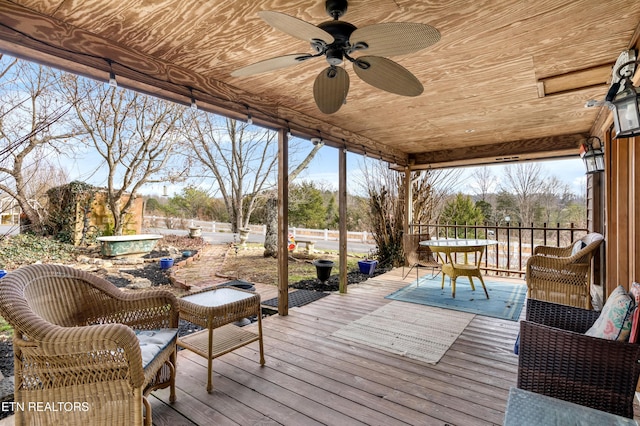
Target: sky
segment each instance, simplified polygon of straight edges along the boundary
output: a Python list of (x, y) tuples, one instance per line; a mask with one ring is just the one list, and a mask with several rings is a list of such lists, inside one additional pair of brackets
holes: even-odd
[[(338, 189), (338, 149), (326, 146), (320, 149), (310, 164), (307, 170), (303, 171), (297, 180), (312, 181), (319, 184), (324, 188)], [(586, 188), (586, 177), (584, 165), (577, 153), (574, 159), (540, 161), (544, 178), (556, 177), (562, 182), (568, 184), (572, 192), (579, 196), (584, 195)], [(83, 155), (76, 161), (66, 162), (65, 167), (69, 171), (71, 179), (81, 179), (98, 186), (105, 186), (104, 176), (99, 172), (95, 174), (90, 173), (101, 161), (97, 156), (93, 158), (87, 155)], [(359, 193), (362, 180), (362, 171), (364, 158), (361, 154), (347, 153), (347, 184), (349, 193)], [(185, 185), (165, 183), (146, 184), (140, 193), (147, 195), (164, 195), (166, 186), (166, 195), (171, 196), (178, 194)], [(474, 173), (475, 167), (464, 167), (460, 186), (454, 190), (467, 194), (473, 194), (468, 185), (469, 180), (464, 178)], [(504, 173), (505, 164), (497, 164), (488, 166), (495, 176), (500, 179)], [(211, 184), (203, 183), (201, 188), (206, 190), (211, 189)]]
[[(562, 182), (568, 184), (572, 192), (578, 195), (583, 195), (586, 190), (586, 177), (584, 164), (577, 152), (575, 158), (571, 159), (539, 161), (542, 171), (543, 177), (548, 178), (555, 176)], [(324, 147), (313, 160), (308, 170), (301, 175), (302, 179), (325, 182), (337, 190), (338, 184), (338, 150), (330, 147)], [(361, 181), (363, 155), (347, 153), (347, 164), (348, 186)], [(477, 167), (464, 167), (463, 176), (460, 180), (460, 185), (456, 190), (465, 193), (469, 193), (468, 180), (463, 177), (470, 176)], [(488, 166), (495, 176), (499, 179), (503, 176), (506, 164), (497, 164)]]

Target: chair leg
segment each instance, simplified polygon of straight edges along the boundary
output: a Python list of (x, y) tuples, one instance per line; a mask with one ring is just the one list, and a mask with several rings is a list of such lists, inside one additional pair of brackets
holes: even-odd
[[(406, 274), (404, 274), (404, 270), (405, 266), (403, 264), (403, 280), (407, 278), (407, 277), (416, 266), (415, 264), (413, 265), (411, 265), (411, 266)], [(416, 271), (416, 272), (418, 276), (418, 271)]]
[(452, 298), (455, 298), (456, 282), (456, 278), (451, 278), (452, 292)]
[(143, 404), (145, 408), (145, 412), (144, 423), (145, 426), (152, 426), (152, 409), (150, 404), (145, 396), (143, 396), (142, 399)]
[(177, 355), (175, 351), (170, 357), (168, 364), (170, 369), (170, 397), (169, 399), (170, 403), (174, 403), (176, 400), (175, 384), (176, 376), (176, 367)]
[(432, 272), (431, 279), (432, 279), (438, 276), (441, 272), (441, 270), (438, 270), (438, 268), (434, 266), (431, 267)]

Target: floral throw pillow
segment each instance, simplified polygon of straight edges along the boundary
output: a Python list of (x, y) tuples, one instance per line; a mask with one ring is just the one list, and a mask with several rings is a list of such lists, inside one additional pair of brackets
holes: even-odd
[(605, 304), (598, 318), (593, 325), (585, 334), (589, 336), (613, 340), (625, 341), (629, 338), (631, 327), (631, 315), (635, 307), (635, 302), (622, 286), (618, 286), (610, 295)]

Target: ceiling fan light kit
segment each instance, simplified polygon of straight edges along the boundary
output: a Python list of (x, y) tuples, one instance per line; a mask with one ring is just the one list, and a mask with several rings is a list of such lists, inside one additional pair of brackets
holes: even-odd
[[(333, 20), (314, 25), (282, 13), (271, 11), (262, 11), (257, 14), (271, 26), (292, 36), (309, 42), (314, 54), (302, 53), (285, 55), (257, 62), (232, 72), (233, 77), (242, 77), (272, 71), (294, 65), (313, 58), (324, 56), (329, 66), (317, 75), (313, 89), (314, 99), (320, 111), (326, 114), (336, 113), (345, 102), (349, 88), (349, 76), (345, 69), (338, 67), (346, 61), (352, 62), (355, 74), (361, 79), (372, 86), (385, 91), (404, 96), (418, 96), (425, 90), (419, 80), (408, 70), (385, 56), (409, 54), (433, 45), (440, 39), (440, 32), (430, 25), (417, 23), (381, 23), (358, 28), (347, 22), (338, 20), (346, 13), (348, 5), (347, 0), (326, 0), (325, 5), (327, 13)], [(352, 56), (362, 52), (363, 56)]]

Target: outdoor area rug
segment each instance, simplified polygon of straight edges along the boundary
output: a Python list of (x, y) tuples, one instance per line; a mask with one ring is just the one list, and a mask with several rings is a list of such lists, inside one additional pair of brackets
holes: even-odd
[(344, 339), (427, 363), (436, 364), (442, 357), (474, 317), (473, 314), (456, 312), (444, 309), (410, 304), (392, 301), (373, 312), (348, 324), (331, 335), (336, 338)]
[[(319, 292), (321, 291), (305, 290), (296, 290), (288, 294), (288, 307), (299, 307), (320, 299), (328, 295), (330, 293)], [(261, 302), (261, 305), (265, 305), (274, 307), (278, 307), (278, 297), (270, 299)]]
[(415, 282), (385, 297), (394, 300), (444, 308), (514, 321), (518, 320), (524, 304), (527, 288), (525, 283), (512, 283), (492, 281), (484, 277), (485, 283), (490, 299), (487, 299), (480, 283), (474, 280), (476, 290), (472, 291), (467, 278), (463, 277), (458, 278), (456, 288), (456, 298), (452, 298), (449, 279), (445, 278), (445, 287), (441, 290), (441, 276), (434, 279), (423, 277), (419, 280), (419, 286)]

